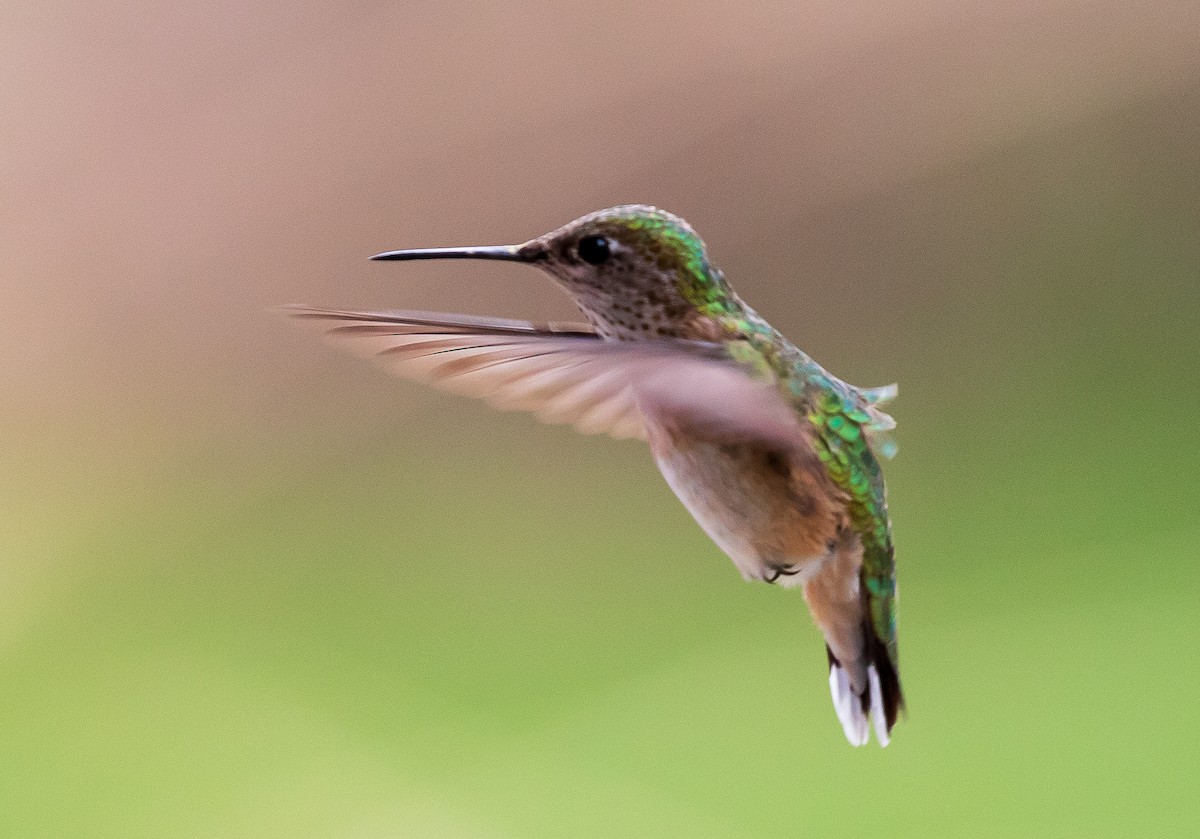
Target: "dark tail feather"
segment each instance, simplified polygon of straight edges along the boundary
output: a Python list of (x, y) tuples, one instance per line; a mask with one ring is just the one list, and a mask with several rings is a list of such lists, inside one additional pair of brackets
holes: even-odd
[(868, 619), (864, 623), (865, 656), (868, 666), (870, 704), (876, 731), (881, 743), (886, 745), (887, 739), (905, 705), (896, 663), (885, 644), (877, 635)]

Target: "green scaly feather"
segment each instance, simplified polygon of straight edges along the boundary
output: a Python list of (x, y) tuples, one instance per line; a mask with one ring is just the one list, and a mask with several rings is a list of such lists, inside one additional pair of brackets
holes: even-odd
[(857, 390), (831, 377), (814, 377), (807, 380), (808, 421), (818, 430), (814, 449), (834, 481), (850, 497), (849, 513), (863, 544), (862, 578), (867, 591), (868, 610), (872, 628), (885, 647), (893, 667), (898, 669), (898, 656), (896, 622), (896, 591), (894, 550), (882, 471), (870, 444), (868, 433), (878, 419), (869, 409), (870, 404)]

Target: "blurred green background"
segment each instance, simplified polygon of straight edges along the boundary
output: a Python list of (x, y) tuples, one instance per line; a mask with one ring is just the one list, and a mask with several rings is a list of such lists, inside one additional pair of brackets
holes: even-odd
[[(0, 129), (1, 429), (0, 467), (0, 834), (13, 837), (1194, 836), (1197, 830), (1200, 557), (1196, 447), (1200, 347), (1200, 15), (1178, 3), (662, 4), (604, 3), (550, 13), (533, 4), (208, 4), (78, 3), (57, 7), (19, 0), (0, 15), (6, 121)], [(572, 317), (568, 302), (538, 273), (507, 265), (380, 266), (363, 258), (386, 247), (522, 241), (590, 210), (620, 202), (652, 202), (691, 219), (744, 297), (833, 371), (862, 386), (900, 381), (900, 455), (888, 468), (901, 575), (901, 650), (910, 711), (887, 750), (849, 748), (830, 708), (822, 646), (798, 594), (745, 583), (671, 496), (640, 445), (583, 437), (395, 381), (292, 330), (264, 310), (282, 302), (436, 309), (543, 319)]]

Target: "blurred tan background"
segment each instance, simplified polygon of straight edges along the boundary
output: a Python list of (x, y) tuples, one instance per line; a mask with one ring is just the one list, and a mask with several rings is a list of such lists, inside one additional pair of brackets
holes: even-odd
[[(291, 330), (266, 310), (283, 302), (430, 309), (535, 318), (571, 317), (569, 303), (538, 273), (509, 266), (370, 265), (364, 257), (389, 247), (520, 242), (594, 208), (648, 202), (688, 217), (744, 297), (827, 366), (860, 385), (902, 381), (900, 457), (892, 469), (916, 719), (888, 754), (915, 748), (920, 723), (953, 737), (935, 701), (971, 679), (946, 661), (977, 661), (975, 641), (945, 650), (955, 633), (928, 621), (956, 602), (972, 625), (1006, 621), (986, 591), (1056, 609), (1060, 548), (1095, 585), (1077, 600), (1092, 621), (1166, 613), (1157, 589), (1128, 600), (1143, 547), (1160, 584), (1195, 552), (1194, 445), (1200, 203), (1200, 12), (1192, 2), (606, 3), (555, 9), (508, 4), (118, 3), (9, 3), (0, 14), (0, 279), (3, 505), (0, 509), (0, 645), (12, 755), (29, 761), (0, 811), (16, 835), (86, 835), (563, 835), (604, 759), (570, 750), (541, 767), (567, 777), (548, 811), (518, 791), (481, 803), (476, 789), (415, 759), (404, 771), (429, 780), (436, 806), (379, 804), (408, 782), (372, 775), (372, 818), (360, 817), (356, 795), (286, 762), (232, 773), (212, 732), (230, 731), (220, 715), (178, 741), (103, 711), (118, 696), (183, 715), (199, 701), (185, 676), (173, 700), (104, 681), (147, 636), (175, 639), (144, 661), (225, 660), (213, 638), (270, 634), (271, 589), (296, 552), (311, 551), (290, 583), (308, 599), (350, 555), (347, 577), (402, 593), (413, 580), (406, 539), (422, 541), (421, 573), (508, 546), (479, 591), (516, 572), (508, 605), (573, 596), (579, 624), (522, 624), (585, 636), (616, 624), (643, 640), (658, 613), (661, 649), (584, 649), (499, 700), (534, 716), (575, 673), (603, 667), (613, 683), (657, 668), (693, 654), (687, 633), (718, 634), (694, 609), (744, 607), (746, 616), (713, 616), (755, 634), (763, 606), (676, 510), (635, 447), (584, 439), (393, 382)], [(800, 814), (780, 805), (757, 817), (704, 791), (728, 788), (730, 767), (768, 774), (773, 795), (813, 769), (790, 747), (757, 762), (697, 746), (676, 782), (613, 788), (612, 802), (634, 802), (621, 835), (764, 835), (837, 824), (835, 804), (855, 791), (838, 779)], [(414, 603), (376, 603), (380, 625), (307, 638), (302, 629), (356, 610), (367, 592), (298, 606), (274, 646), (245, 653), (248, 672), (283, 654), (296, 662), (275, 681), (291, 703), (315, 695), (296, 674), (357, 650), (364, 661), (335, 678), (353, 685), (431, 645), (439, 597), (422, 593), (429, 620), (387, 622)], [(785, 695), (806, 704), (774, 727), (860, 778), (862, 754), (845, 754), (823, 691), (817, 643), (796, 605), (776, 598), (780, 660), (746, 666), (745, 683), (786, 670)], [(973, 812), (1048, 814), (1079, 791), (1030, 805), (1047, 764), (1023, 771), (1024, 750), (1009, 756), (1010, 805), (961, 799), (951, 824), (968, 831)], [(597, 601), (545, 584), (538, 564), (551, 556), (570, 577), (574, 552), (559, 540), (597, 546), (589, 563), (617, 562)], [(435, 680), (458, 665), (472, 686), (468, 650), (490, 637), (499, 662), (546, 652), (503, 646), (501, 624), (442, 640), (464, 656), (427, 669)], [(435, 732), (455, 730), (459, 753), (498, 735), (480, 708), (423, 730), (430, 755), (446, 748)], [(669, 590), (622, 616), (602, 604), (638, 598), (665, 550)], [(947, 772), (987, 757), (959, 754), (963, 731), (923, 759)], [(1183, 636), (1168, 622), (1142, 646), (1112, 640), (1133, 662)], [(1116, 756), (1080, 751), (1079, 762), (1166, 760), (1146, 741)], [(453, 685), (405, 683), (417, 707), (463, 695)], [(691, 624), (666, 612), (702, 564)], [(297, 777), (312, 819), (279, 821)], [(1048, 712), (1029, 736), (1049, 750), (1065, 717)], [(199, 761), (203, 782), (162, 780), (176, 760)], [(222, 778), (241, 789), (270, 788), (255, 804), (228, 805)], [(934, 836), (927, 808), (892, 823)], [(871, 758), (870, 784), (889, 787), (898, 771)], [(1027, 615), (1030, 644), (1061, 647)], [(280, 737), (279, 755), (324, 753)], [(389, 698), (363, 737), (381, 741)], [(421, 751), (394, 741), (383, 764)], [(66, 719), (92, 720), (77, 732), (49, 735)], [(995, 571), (997, 558), (1016, 556), (1030, 568)], [(1077, 684), (1049, 690), (1072, 709)], [(1194, 765), (1179, 764), (1173, 783), (1197, 780)], [(523, 544), (517, 534), (544, 527), (543, 542)], [(1098, 544), (1116, 545), (1110, 567), (1096, 557)]]
[[(831, 229), (838, 209), (932, 172), (956, 168), (1029, 135), (1140, 103), (1191, 100), (1200, 70), (1197, 11), (1178, 3), (824, 4), (605, 4), (585, 10), (515, 11), (489, 3), (407, 7), (393, 4), (276, 4), (254, 9), (218, 3), (191, 8), (120, 2), (62, 7), (13, 4), (5, 14), (4, 259), (10, 292), (2, 331), (18, 420), (81, 404), (112, 418), (153, 420), (199, 395), (231, 397), (243, 411), (288, 370), (302, 345), (261, 320), (261, 307), (292, 299), (361, 304), (417, 304), (541, 314), (564, 306), (534, 274), (471, 270), (464, 278), (436, 267), (391, 271), (362, 261), (382, 246), (520, 240), (594, 208), (631, 200), (662, 204), (692, 219), (743, 286), (795, 331), (827, 328), (804, 310), (831, 305), (840, 291), (861, 307), (925, 278), (859, 276), (868, 255), (844, 241), (813, 255), (814, 228)], [(1182, 121), (1157, 128), (1169, 141), (1195, 139)], [(895, 314), (880, 304), (863, 312), (872, 322)], [(191, 434), (188, 415), (170, 414), (181, 436)], [(159, 404), (121, 407), (149, 392)]]

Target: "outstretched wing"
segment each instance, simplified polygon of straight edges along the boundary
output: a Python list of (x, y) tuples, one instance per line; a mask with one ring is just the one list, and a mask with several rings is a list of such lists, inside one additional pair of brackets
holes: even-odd
[(282, 310), (290, 318), (318, 326), (329, 341), (373, 361), (397, 376), (429, 384), (450, 392), (481, 398), (501, 409), (529, 411), (545, 422), (571, 424), (584, 433), (606, 433), (619, 438), (647, 438), (647, 416), (657, 424), (682, 424), (716, 438), (760, 440), (776, 447), (796, 445), (802, 430), (796, 416), (773, 382), (754, 378), (750, 371), (729, 358), (724, 345), (695, 341), (613, 342), (603, 340), (584, 324), (534, 324), (529, 322), (423, 312), (362, 312), (293, 307)]

